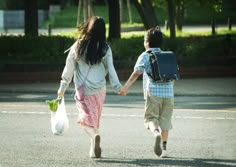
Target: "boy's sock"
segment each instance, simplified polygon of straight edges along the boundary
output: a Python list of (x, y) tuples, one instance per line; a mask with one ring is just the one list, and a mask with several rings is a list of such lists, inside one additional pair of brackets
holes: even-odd
[(163, 141), (162, 145), (162, 149), (165, 150), (167, 149), (167, 141)]
[(167, 147), (167, 141), (163, 141), (162, 146), (162, 153), (160, 157), (162, 158), (166, 158), (167, 156), (167, 149), (166, 151)]

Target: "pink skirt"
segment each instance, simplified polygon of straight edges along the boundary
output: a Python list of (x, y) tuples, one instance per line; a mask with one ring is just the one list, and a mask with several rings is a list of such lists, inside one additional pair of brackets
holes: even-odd
[(100, 92), (102, 93), (91, 95), (84, 95), (84, 99), (82, 101), (75, 97), (76, 105), (78, 109), (79, 113), (77, 122), (82, 125), (84, 126), (88, 126), (94, 128), (99, 128), (100, 123), (100, 119), (104, 102), (105, 101), (106, 91)]

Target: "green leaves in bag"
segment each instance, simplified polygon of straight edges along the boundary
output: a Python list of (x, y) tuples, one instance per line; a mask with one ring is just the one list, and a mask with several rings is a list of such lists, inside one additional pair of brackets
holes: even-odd
[(57, 111), (58, 105), (61, 100), (61, 98), (57, 98), (57, 99), (50, 100), (46, 100), (47, 105), (48, 104), (50, 111), (55, 112)]

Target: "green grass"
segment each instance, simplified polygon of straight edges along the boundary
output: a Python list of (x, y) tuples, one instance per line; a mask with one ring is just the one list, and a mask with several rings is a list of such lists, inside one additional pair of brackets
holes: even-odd
[[(126, 32), (122, 32), (121, 35), (121, 39), (126, 39), (137, 38), (141, 37), (142, 38), (144, 37), (145, 31), (130, 31)], [(191, 33), (187, 32), (176, 32), (176, 36), (179, 37), (189, 37), (206, 36), (210, 36), (212, 35), (211, 32), (195, 32)], [(66, 32), (58, 34), (55, 35), (57, 36), (64, 36), (76, 39), (78, 35), (78, 32), (76, 31), (72, 31), (70, 32)], [(236, 34), (236, 29), (234, 29), (230, 31), (222, 28), (223, 29), (217, 29), (217, 35), (231, 34), (234, 35)], [(164, 30), (163, 32), (166, 37), (169, 37), (169, 31)], [(107, 33), (107, 38), (108, 36), (108, 31)]]
[[(76, 7), (68, 7), (57, 14), (53, 20), (49, 20), (43, 25), (45, 26), (50, 23), (53, 27), (76, 27), (77, 25), (77, 16), (78, 8)], [(133, 23), (131, 25), (128, 20), (125, 20), (123, 25), (122, 23), (122, 27), (129, 27), (138, 26), (136, 27), (142, 26), (141, 19), (134, 8), (132, 8), (133, 19)], [(108, 8), (105, 6), (94, 6), (94, 9), (95, 15), (101, 16), (105, 21), (107, 23), (109, 22), (108, 13)], [(83, 18), (81, 13), (80, 22), (83, 22)], [(124, 15), (127, 16), (127, 10), (125, 10)]]
[[(78, 8), (76, 7), (69, 7), (65, 9), (64, 9), (59, 13), (57, 14), (53, 20), (49, 20), (45, 22), (44, 26), (46, 26), (50, 23), (53, 27), (76, 27), (77, 21)], [(124, 8), (124, 19), (121, 25), (121, 27), (129, 28), (132, 27), (143, 27), (143, 24), (141, 19), (135, 7), (133, 6), (131, 7), (132, 13), (132, 23), (130, 23), (127, 16), (128, 16), (128, 13), (127, 8)], [(108, 15), (108, 7), (106, 6), (94, 6), (94, 9), (95, 15), (101, 16), (105, 21), (108, 25), (109, 20)], [(160, 8), (161, 9), (156, 9), (156, 12), (159, 17), (158, 20), (160, 24), (164, 24), (165, 21), (167, 17), (167, 15), (166, 11)], [(83, 22), (83, 19), (82, 14), (81, 12), (80, 21), (81, 22)]]
[[(195, 32), (191, 33), (187, 32), (177, 32), (176, 35), (178, 37), (183, 37), (200, 36), (208, 36), (212, 35), (211, 32), (205, 31), (207, 32)], [(145, 33), (145, 31), (132, 31), (128, 32), (123, 32), (121, 33), (121, 37), (124, 39), (128, 39), (134, 37), (143, 37)], [(236, 29), (234, 29), (230, 31), (226, 29), (222, 28), (223, 29), (219, 29), (215, 32), (217, 32), (217, 35), (230, 34), (236, 34)], [(164, 30), (163, 32), (165, 36), (169, 37), (170, 35), (169, 36), (169, 31)]]
[[(193, 33), (187, 32), (178, 32), (177, 30), (176, 35), (178, 37), (183, 37), (198, 36), (210, 36), (213, 34), (209, 31), (201, 32), (191, 32)], [(236, 29), (234, 29), (230, 31), (224, 28), (220, 28), (222, 29), (217, 29), (216, 32), (217, 35), (230, 34), (236, 34)], [(163, 33), (167, 36), (171, 36), (168, 34), (170, 34), (168, 30), (167, 32), (166, 29)]]
[(71, 8), (67, 8), (63, 10), (58, 14), (55, 17), (53, 21), (52, 19), (52, 26), (55, 27), (76, 27), (77, 15), (76, 7), (69, 7)]
[[(178, 32), (177, 30), (176, 35), (178, 37), (182, 37), (199, 36), (208, 36), (212, 35), (210, 31), (202, 32), (191, 32), (193, 33), (187, 32)], [(145, 31), (128, 31), (126, 32), (122, 32), (121, 34), (121, 38), (123, 39), (127, 39), (135, 37), (143, 37), (145, 33)], [(223, 29), (217, 29), (217, 35), (230, 34), (236, 34), (236, 29), (234, 29), (230, 31), (226, 29), (222, 28)], [(78, 32), (76, 31), (72, 31), (70, 32), (64, 32), (56, 35), (62, 36), (75, 37), (75, 39), (78, 35)], [(169, 31), (164, 30), (163, 32), (165, 35), (165, 36), (169, 37)], [(108, 31), (107, 33), (107, 38), (108, 36)]]

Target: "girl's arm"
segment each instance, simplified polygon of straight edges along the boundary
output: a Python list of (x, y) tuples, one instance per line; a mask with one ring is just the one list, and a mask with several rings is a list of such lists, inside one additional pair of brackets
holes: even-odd
[(107, 61), (107, 67), (109, 78), (110, 83), (115, 91), (118, 91), (122, 86), (120, 82), (116, 71), (114, 67), (112, 53), (111, 49), (109, 47), (106, 59)]
[(128, 90), (131, 86), (137, 79), (142, 73), (142, 71), (133, 71), (133, 72), (130, 76), (128, 80), (122, 88), (120, 89), (119, 94), (123, 96), (126, 96), (128, 92)]
[(67, 88), (72, 80), (76, 66), (77, 63), (75, 59), (75, 48), (73, 47), (71, 47), (70, 52), (68, 54), (65, 65), (63, 72), (61, 76), (62, 80), (61, 79), (59, 90), (58, 88), (57, 94), (59, 97), (63, 96)]

